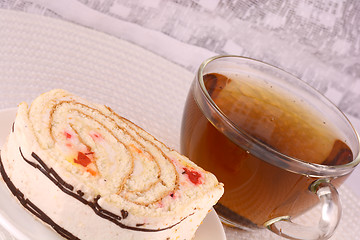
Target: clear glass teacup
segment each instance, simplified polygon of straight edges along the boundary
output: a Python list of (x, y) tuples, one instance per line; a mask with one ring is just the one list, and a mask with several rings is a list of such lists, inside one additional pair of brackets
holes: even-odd
[[(224, 223), (244, 229), (267, 228), (279, 235), (292, 239), (327, 239), (332, 235), (337, 226), (341, 216), (341, 206), (336, 188), (342, 184), (360, 161), (359, 150), (359, 138), (354, 128), (342, 112), (324, 96), (296, 77), (278, 68), (257, 60), (238, 56), (216, 56), (205, 61), (200, 67), (189, 92), (183, 115), (181, 134), (181, 151), (193, 161), (207, 170), (213, 172), (224, 185), (226, 191), (215, 208)], [(301, 215), (319, 203), (321, 204), (321, 215), (317, 226), (302, 226), (293, 222), (293, 218)]]

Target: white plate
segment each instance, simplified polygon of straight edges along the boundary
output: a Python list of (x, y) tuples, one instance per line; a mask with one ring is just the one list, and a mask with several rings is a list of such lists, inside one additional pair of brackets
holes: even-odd
[[(0, 109), (16, 107), (21, 101), (31, 102), (36, 96), (53, 88), (62, 88), (97, 103), (104, 104), (114, 109), (118, 113), (132, 121), (172, 148), (179, 149), (180, 129), (183, 108), (188, 90), (192, 81), (194, 74), (181, 67), (142, 48), (130, 43), (103, 33), (61, 20), (13, 11), (0, 10)], [(9, 193), (0, 180), (0, 223), (19, 239), (56, 239), (54, 232), (37, 221), (21, 207)], [(216, 213), (212, 211), (197, 232), (195, 240), (221, 240), (225, 239), (224, 231)], [(0, 110), (0, 142), (1, 146), (10, 130), (16, 109)]]
[[(21, 206), (7, 188), (1, 178), (0, 185), (0, 224), (17, 239), (25, 240), (58, 239), (64, 239), (47, 226), (37, 220)], [(224, 231), (220, 221), (215, 211), (211, 211), (207, 216), (196, 233), (195, 240), (224, 240), (226, 239)], [(7, 136), (10, 132), (13, 121), (16, 113), (16, 109), (7, 109), (5, 110), (0, 110), (0, 145), (3, 145)], [(0, 240), (1, 239), (1, 232), (0, 235)]]

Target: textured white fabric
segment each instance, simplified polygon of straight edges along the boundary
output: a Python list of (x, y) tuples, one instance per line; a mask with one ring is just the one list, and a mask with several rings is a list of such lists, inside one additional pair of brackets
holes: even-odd
[[(25, 13), (4, 10), (0, 10), (0, 108), (15, 107), (21, 101), (31, 102), (37, 95), (53, 88), (63, 88), (96, 102), (106, 104), (122, 115), (133, 121), (175, 149), (179, 150), (179, 142), (181, 118), (186, 96), (193, 77), (192, 73), (154, 54), (139, 47), (114, 37), (70, 23), (63, 21)], [(358, 239), (360, 231), (360, 206), (359, 199), (346, 188), (342, 186), (340, 193), (343, 204), (343, 217), (339, 227), (332, 239)], [(257, 232), (245, 232), (225, 227), (227, 239), (281, 239), (266, 230)], [(316, 218), (315, 213), (311, 212), (299, 219), (306, 222), (310, 219)], [(0, 233), (0, 239), (9, 239), (7, 233)]]
[(185, 98), (193, 77), (192, 73), (152, 53), (134, 45), (114, 37), (63, 21), (31, 14), (4, 10), (0, 10), (0, 108), (16, 107), (19, 102), (24, 101), (30, 102), (39, 94), (54, 88), (62, 88), (96, 102), (108, 105), (122, 115), (132, 120), (174, 148), (178, 149), (181, 118)]

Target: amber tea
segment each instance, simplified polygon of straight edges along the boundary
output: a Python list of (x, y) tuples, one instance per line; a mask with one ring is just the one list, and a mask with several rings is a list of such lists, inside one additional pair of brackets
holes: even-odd
[[(199, 165), (215, 174), (225, 187), (225, 193), (215, 208), (218, 214), (234, 224), (252, 228), (262, 227), (268, 220), (281, 216), (296, 216), (307, 210), (319, 201), (315, 195), (309, 191), (309, 186), (319, 177), (289, 171), (286, 166), (282, 167), (276, 166), (251, 152), (251, 146), (247, 148), (236, 144), (234, 140), (228, 137), (227, 130), (217, 126), (215, 121), (210, 122), (199, 108), (199, 104), (194, 98), (193, 92), (189, 93), (183, 116), (181, 142), (182, 152)], [(228, 121), (235, 126), (240, 133), (250, 137), (265, 149), (271, 149), (289, 157), (302, 161), (330, 166), (347, 164), (353, 160), (353, 154), (344, 137), (333, 125), (330, 120), (320, 114), (302, 99), (271, 83), (246, 74), (222, 72), (220, 73), (208, 73), (203, 78), (206, 90), (222, 115), (226, 116)], [(338, 186), (345, 180), (346, 175), (331, 180), (333, 185)]]

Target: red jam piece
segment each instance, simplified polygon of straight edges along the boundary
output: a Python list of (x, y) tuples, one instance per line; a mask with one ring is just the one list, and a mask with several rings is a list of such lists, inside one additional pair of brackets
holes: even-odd
[(90, 158), (85, 155), (84, 153), (80, 152), (78, 152), (78, 154), (77, 159), (74, 159), (74, 162), (81, 165), (85, 167), (89, 165), (91, 162)]
[(199, 172), (192, 170), (186, 169), (188, 168), (183, 168), (184, 171), (183, 174), (187, 174), (189, 179), (193, 184), (198, 185), (202, 183), (200, 179), (201, 175)]
[(94, 132), (95, 133), (90, 133), (90, 135), (94, 141), (101, 140), (103, 139), (100, 133)]
[(69, 139), (73, 136), (69, 133), (67, 132), (64, 132), (66, 139)]

